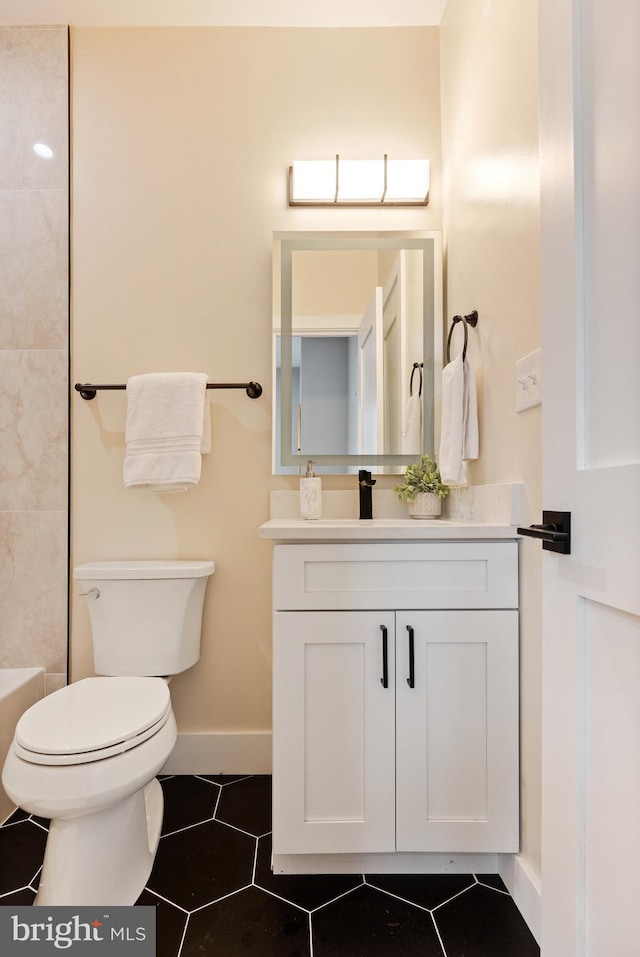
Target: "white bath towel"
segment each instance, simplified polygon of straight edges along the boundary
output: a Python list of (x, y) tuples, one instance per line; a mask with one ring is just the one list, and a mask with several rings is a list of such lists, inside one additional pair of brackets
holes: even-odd
[(477, 407), (477, 394), (475, 376), (469, 362), (459, 355), (444, 368), (442, 380), (442, 412), (440, 450), (438, 462), (443, 482), (448, 485), (466, 485), (467, 481), (465, 462), (477, 458), (479, 454), (479, 437)]
[(416, 393), (409, 398), (405, 412), (405, 416), (402, 433), (402, 454), (420, 455), (422, 452), (423, 438), (422, 431), (422, 396)]
[(123, 469), (124, 484), (128, 488), (140, 490), (162, 492), (184, 491), (198, 482), (201, 474), (201, 455), (211, 449), (211, 433), (209, 407), (206, 398), (207, 375), (202, 373), (154, 373), (129, 377), (127, 389), (126, 451)]

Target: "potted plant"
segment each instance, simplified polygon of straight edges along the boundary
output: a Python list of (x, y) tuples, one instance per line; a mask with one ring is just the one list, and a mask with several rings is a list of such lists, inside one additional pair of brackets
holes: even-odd
[(421, 457), (420, 461), (407, 466), (403, 483), (393, 488), (400, 499), (408, 503), (409, 514), (412, 518), (423, 519), (436, 518), (440, 516), (442, 507), (442, 500), (449, 492), (449, 488), (443, 484), (438, 466), (429, 455), (425, 454)]

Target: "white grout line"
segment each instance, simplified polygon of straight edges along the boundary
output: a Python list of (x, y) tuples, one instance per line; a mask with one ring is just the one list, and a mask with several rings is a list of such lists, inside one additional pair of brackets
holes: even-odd
[(178, 834), (183, 833), (187, 831), (200, 826), (204, 824), (211, 823), (213, 819), (212, 818), (208, 818), (198, 822), (166, 833), (161, 835), (160, 840), (163, 840), (168, 837)]
[(431, 910), (432, 913), (459, 897), (466, 893), (470, 890), (477, 885), (477, 882), (463, 889), (451, 897), (437, 905), (434, 906)]
[(43, 866), (44, 865), (40, 865), (36, 871), (29, 884), (29, 888), (33, 890), (37, 895), (38, 889), (33, 886), (37, 878), (39, 878), (42, 872)]
[(256, 835), (242, 829), (234, 825), (227, 822), (216, 819), (214, 820), (218, 823), (234, 830), (235, 831), (246, 835), (257, 841), (259, 839)]
[(310, 910), (288, 899), (281, 897), (276, 893), (268, 889), (261, 885), (257, 885), (253, 885), (258, 890), (263, 892), (285, 904), (303, 912), (309, 915), (312, 914)]
[(238, 894), (248, 889), (254, 885), (251, 884), (247, 884), (219, 898), (212, 900), (189, 911), (190, 916), (214, 904), (217, 904)]
[(215, 805), (212, 816), (212, 819), (216, 819), (216, 815), (221, 799), (223, 788), (219, 786), (217, 799), (216, 800)]
[(235, 778), (231, 781), (223, 783), (208, 780), (202, 775), (197, 774), (192, 776), (205, 781), (207, 783), (217, 787), (222, 788), (235, 784), (248, 779), (255, 775), (247, 775), (240, 777)]
[(431, 916), (432, 920), (439, 942), (442, 949), (443, 957), (447, 957), (446, 951), (435, 918), (433, 912), (431, 912)]
[(188, 913), (187, 916), (181, 939), (178, 948), (177, 952), (176, 957), (180, 957), (182, 949), (186, 936), (187, 929), (189, 924), (190, 916)]
[(252, 838), (252, 839), (257, 840), (256, 835), (242, 829), (227, 822), (211, 817), (190, 825), (175, 830), (162, 835), (160, 839), (162, 840), (168, 837), (176, 835), (206, 824), (214, 822), (223, 825)]
[(42, 830), (46, 833), (48, 834), (49, 833), (49, 829), (43, 825), (42, 825), (38, 822), (30, 818), (30, 823)]
[(480, 880), (476, 874), (474, 874), (475, 881), (478, 885), (486, 888), (491, 890), (504, 896), (511, 896), (507, 890), (503, 890), (492, 885), (484, 882)]
[(0, 902), (6, 897), (24, 890), (34, 890), (30, 883), (23, 886), (7, 892), (4, 894), (0, 895)]
[[(313, 914), (317, 913), (326, 907), (351, 894), (363, 886), (363, 884), (359, 884), (354, 887), (349, 889), (331, 900), (324, 903), (311, 910), (310, 913)], [(336, 875), (325, 875), (328, 876), (338, 876)]]
[(251, 883), (255, 886), (256, 873), (257, 865), (257, 860), (259, 848), (259, 839), (256, 839), (256, 843), (255, 845), (253, 866)]
[(188, 915), (189, 911), (185, 908), (175, 902), (153, 890), (147, 886), (143, 890), (152, 895), (166, 903)]
[(311, 912), (309, 912), (308, 917), (308, 925), (309, 945), (309, 949), (310, 957), (313, 957), (313, 938), (312, 923), (312, 919)]
[[(366, 884), (371, 888), (390, 897), (400, 901), (430, 914), (432, 909), (416, 903), (413, 901), (407, 899), (374, 884)], [(404, 876), (414, 876), (412, 875), (401, 875)]]

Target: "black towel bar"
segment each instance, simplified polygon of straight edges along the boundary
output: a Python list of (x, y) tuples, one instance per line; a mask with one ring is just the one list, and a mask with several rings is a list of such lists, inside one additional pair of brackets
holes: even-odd
[[(95, 399), (97, 390), (126, 390), (126, 384), (103, 384), (77, 383), (73, 386), (83, 399), (88, 400)], [(262, 393), (262, 386), (256, 382), (251, 382), (247, 383), (207, 383), (206, 389), (244, 389), (249, 397), (253, 399), (260, 397)]]
[(463, 363), (466, 358), (468, 339), (468, 332), (467, 328), (469, 325), (474, 328), (478, 325), (478, 313), (476, 309), (464, 316), (459, 315), (455, 315), (452, 320), (452, 324), (449, 331), (446, 348), (446, 353), (447, 365), (451, 360), (450, 349), (453, 332), (456, 324), (459, 322), (463, 322), (464, 338), (464, 343), (462, 357)]

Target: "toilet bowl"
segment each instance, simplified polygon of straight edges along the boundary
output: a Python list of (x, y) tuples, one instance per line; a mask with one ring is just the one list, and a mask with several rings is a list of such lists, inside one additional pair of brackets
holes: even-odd
[[(162, 826), (163, 808), (162, 790), (155, 776), (166, 762), (176, 742), (177, 732), (167, 681), (152, 671), (169, 660), (183, 671), (198, 658), (205, 579), (214, 572), (214, 563), (107, 562), (82, 566), (73, 573), (92, 586), (85, 593), (94, 603), (103, 602), (91, 620), (97, 622), (107, 676), (85, 678), (49, 695), (27, 710), (20, 719), (3, 768), (2, 783), (10, 799), (29, 813), (51, 819), (36, 906), (130, 905), (136, 902), (151, 872)], [(162, 619), (156, 632), (153, 624), (158, 617)]]
[(152, 869), (162, 822), (163, 801), (161, 787), (154, 778), (171, 753), (177, 734), (167, 686), (161, 678), (137, 677), (86, 678), (41, 700), (21, 717), (3, 772), (3, 784), (10, 798), (26, 811), (51, 820), (36, 905), (78, 904), (134, 904)]

